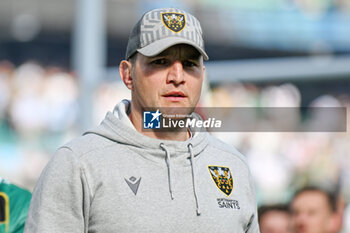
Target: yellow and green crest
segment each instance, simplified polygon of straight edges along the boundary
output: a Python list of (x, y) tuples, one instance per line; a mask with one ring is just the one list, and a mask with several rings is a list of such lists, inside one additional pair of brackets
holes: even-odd
[(216, 185), (218, 189), (222, 191), (226, 196), (229, 196), (231, 193), (233, 189), (233, 181), (232, 174), (229, 168), (228, 167), (214, 166), (208, 166), (208, 168), (212, 178)]
[(184, 28), (186, 24), (185, 15), (181, 13), (175, 13), (171, 12), (169, 13), (161, 13), (161, 16), (163, 24), (170, 30), (176, 33), (177, 33), (184, 29)]

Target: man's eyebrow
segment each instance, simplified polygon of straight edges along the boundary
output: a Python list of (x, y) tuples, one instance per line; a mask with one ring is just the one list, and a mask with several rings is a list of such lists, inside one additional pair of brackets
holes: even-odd
[(199, 60), (201, 56), (201, 54), (199, 53), (194, 53), (192, 54), (191, 54), (187, 57), (190, 59), (195, 60)]
[(159, 54), (158, 54), (153, 57), (167, 56), (172, 54), (168, 51), (170, 50), (165, 50)]

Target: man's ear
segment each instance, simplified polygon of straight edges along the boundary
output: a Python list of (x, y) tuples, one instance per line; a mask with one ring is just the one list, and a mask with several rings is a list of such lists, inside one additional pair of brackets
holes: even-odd
[(133, 85), (132, 68), (132, 63), (130, 61), (124, 60), (120, 62), (119, 69), (120, 76), (122, 80), (128, 89), (132, 90), (133, 92)]
[(203, 74), (204, 78), (203, 76), (204, 79), (206, 72), (206, 68), (203, 64)]
[(341, 229), (343, 224), (343, 215), (338, 211), (334, 213), (333, 212), (330, 218), (328, 220), (328, 231), (331, 232), (340, 232)]

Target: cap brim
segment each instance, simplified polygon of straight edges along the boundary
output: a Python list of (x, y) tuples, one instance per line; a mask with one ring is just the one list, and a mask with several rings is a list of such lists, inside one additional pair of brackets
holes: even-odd
[(137, 50), (140, 53), (145, 56), (146, 56), (150, 57), (155, 56), (162, 52), (168, 48), (174, 45), (181, 44), (187, 44), (193, 46), (202, 55), (204, 60), (208, 60), (209, 58), (205, 51), (196, 44), (193, 42), (180, 37), (168, 37), (156, 41), (142, 48)]

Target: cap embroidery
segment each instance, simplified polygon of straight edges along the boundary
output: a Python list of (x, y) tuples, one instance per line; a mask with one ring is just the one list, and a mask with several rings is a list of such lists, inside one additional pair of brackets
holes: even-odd
[(161, 16), (163, 24), (170, 30), (176, 33), (177, 33), (183, 30), (184, 29), (186, 24), (185, 15), (181, 13), (177, 13), (169, 12), (167, 13), (161, 13)]

